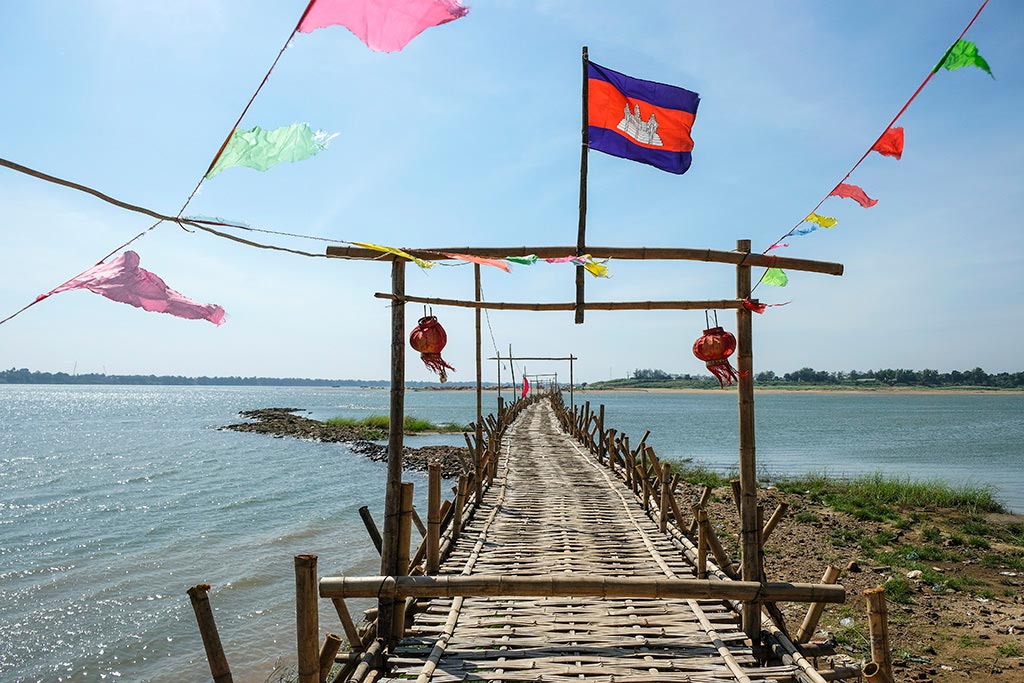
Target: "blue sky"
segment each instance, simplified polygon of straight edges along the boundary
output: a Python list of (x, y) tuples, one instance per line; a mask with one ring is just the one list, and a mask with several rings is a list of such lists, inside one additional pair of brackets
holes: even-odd
[[(656, 3), (497, 0), (475, 4), (467, 18), (425, 32), (398, 54), (374, 54), (341, 26), (296, 37), (242, 125), (280, 126), (299, 121), (339, 134), (327, 151), (310, 160), (267, 170), (230, 169), (205, 184), (189, 211), (283, 231), (403, 246), (574, 244), (577, 223), (581, 45), (588, 44), (592, 60), (630, 75), (679, 85), (701, 93), (691, 171), (682, 177), (591, 152), (588, 239), (590, 243), (731, 249), (741, 237), (763, 250), (809, 211), (873, 141), (978, 8), (971, 1)], [(843, 262), (844, 277), (792, 273), (786, 289), (760, 288), (762, 300), (793, 302), (755, 319), (755, 370), (983, 367), (990, 372), (1022, 369), (1012, 340), (1024, 334), (1023, 246), (1018, 236), (1024, 182), (1024, 145), (1020, 138), (1024, 4), (995, 0), (969, 32), (998, 79), (974, 69), (938, 73), (901, 120), (908, 140), (902, 161), (871, 155), (851, 178), (880, 203), (868, 211), (847, 200), (830, 199), (821, 211), (841, 220), (837, 228), (790, 240), (784, 255)], [(0, 11), (3, 156), (173, 215), (195, 183), (304, 8), (304, 1), (181, 0), (175, 3), (87, 0), (80, 2), (6, 3)], [(224, 305), (230, 317), (223, 327), (148, 313), (81, 291), (57, 295), (0, 327), (0, 366), (83, 372), (384, 378), (388, 375), (390, 310), (372, 293), (389, 289), (389, 269), (382, 264), (313, 259), (256, 250), (166, 224), (134, 244), (145, 267), (191, 298)], [(3, 237), (0, 259), (0, 318), (74, 275), (148, 225), (146, 220), (77, 193), (0, 169)], [(593, 381), (641, 367), (700, 373), (689, 348), (704, 326), (703, 312), (590, 313), (581, 327), (566, 313), (490, 313), (497, 345), (524, 355), (579, 355), (578, 378)], [(588, 280), (588, 296), (600, 300), (722, 298), (734, 294), (734, 270), (708, 264), (611, 262), (612, 280)], [(572, 267), (540, 265), (505, 273), (485, 268), (483, 287), (487, 300), (572, 300)], [(425, 296), (472, 298), (471, 267), (409, 269), (408, 292)], [(450, 334), (446, 358), (460, 370), (452, 379), (473, 379), (473, 316), (468, 310), (434, 310)], [(276, 244), (323, 252), (323, 243), (277, 239)], [(431, 378), (410, 353), (409, 379)], [(732, 313), (718, 317), (734, 330)]]

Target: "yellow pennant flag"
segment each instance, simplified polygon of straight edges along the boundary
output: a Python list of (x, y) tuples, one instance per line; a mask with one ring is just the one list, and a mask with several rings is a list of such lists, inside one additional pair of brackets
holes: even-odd
[(805, 221), (814, 223), (823, 228), (831, 228), (838, 224), (838, 220), (834, 217), (824, 216), (815, 213), (811, 213), (806, 217)]
[(593, 276), (597, 277), (610, 278), (608, 267), (604, 264), (607, 260), (596, 260), (586, 254), (587, 261), (582, 266)]
[(416, 257), (406, 252), (396, 248), (369, 243), (357, 242), (352, 242), (353, 245), (380, 252), (393, 254), (409, 260), (413, 262), (421, 268), (431, 268), (436, 264)]

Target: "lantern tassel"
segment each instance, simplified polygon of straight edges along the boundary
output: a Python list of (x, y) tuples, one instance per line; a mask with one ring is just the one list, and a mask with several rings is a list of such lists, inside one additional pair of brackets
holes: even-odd
[(707, 369), (717, 378), (722, 388), (727, 385), (731, 386), (734, 380), (739, 380), (736, 372), (729, 362), (727, 358), (709, 361), (706, 364)]
[(439, 353), (422, 353), (421, 359), (426, 367), (432, 372), (439, 375), (441, 384), (447, 382), (447, 370), (455, 371), (455, 368), (446, 363)]

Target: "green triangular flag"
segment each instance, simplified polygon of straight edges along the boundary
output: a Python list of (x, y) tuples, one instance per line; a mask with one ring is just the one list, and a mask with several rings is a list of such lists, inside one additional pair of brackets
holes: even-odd
[(505, 260), (522, 265), (533, 265), (537, 262), (538, 258), (534, 253), (526, 256), (509, 256), (505, 257)]
[(950, 70), (955, 70), (965, 66), (976, 66), (995, 78), (987, 62), (978, 52), (976, 44), (970, 41), (959, 39), (952, 45), (943, 58), (932, 72), (937, 72), (941, 67)]
[(773, 267), (767, 269), (761, 281), (764, 284), (775, 286), (783, 287), (788, 284), (788, 277), (782, 269)]
[(235, 130), (215, 163), (205, 176), (210, 179), (228, 167), (244, 166), (263, 171), (278, 163), (299, 161), (313, 156), (324, 149), (331, 136), (319, 131), (314, 132), (307, 123), (297, 123), (269, 130), (256, 126), (249, 130)]

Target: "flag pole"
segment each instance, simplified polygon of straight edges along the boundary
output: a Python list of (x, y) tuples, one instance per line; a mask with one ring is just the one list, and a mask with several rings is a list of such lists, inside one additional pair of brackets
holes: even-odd
[[(580, 174), (579, 216), (577, 247), (577, 256), (581, 256), (585, 253), (586, 245), (585, 233), (586, 229), (587, 187), (588, 153), (589, 138), (588, 133), (588, 46), (582, 46), (582, 134)], [(585, 285), (584, 267), (577, 265), (576, 270), (576, 296), (575, 323), (580, 324), (584, 323)]]

